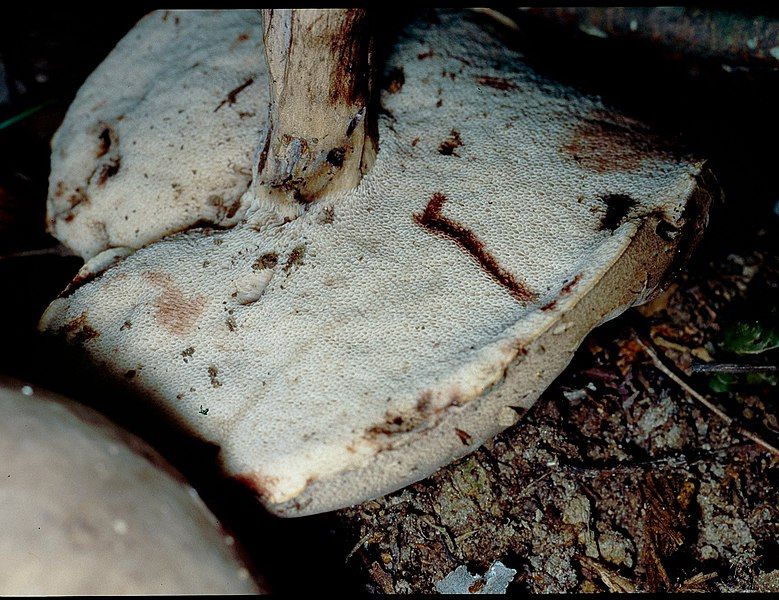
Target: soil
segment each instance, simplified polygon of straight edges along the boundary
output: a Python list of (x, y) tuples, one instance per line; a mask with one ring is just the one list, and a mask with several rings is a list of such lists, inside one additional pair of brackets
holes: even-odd
[[(706, 236), (690, 262), (663, 295), (592, 332), (571, 364), (519, 423), (463, 459), (402, 491), (335, 513), (293, 520), (272, 518), (237, 484), (224, 480), (215, 465), (215, 450), (172, 434), (156, 416), (117, 400), (120, 392), (73, 367), (73, 358), (39, 337), (34, 328), (41, 312), (78, 270), (80, 259), (40, 251), (57, 245), (43, 230), (50, 138), (81, 81), (140, 15), (129, 11), (107, 18), (75, 10), (41, 14), (23, 13), (5, 19), (0, 39), (0, 121), (47, 101), (46, 106), (16, 124), (0, 130), (0, 302), (0, 371), (100, 407), (130, 430), (143, 434), (191, 481), (277, 591), (316, 592), (326, 586), (356, 592), (434, 592), (436, 583), (461, 565), (481, 576), (497, 561), (518, 572), (508, 591), (779, 591), (777, 458), (730, 428), (659, 370), (636, 340), (644, 340), (695, 389), (747, 429), (776, 446), (778, 437), (776, 376), (777, 350), (740, 355), (732, 336), (741, 322), (768, 333), (779, 328), (779, 211), (775, 156), (777, 91), (774, 71), (725, 70), (712, 61), (664, 55), (609, 40), (560, 37), (553, 29), (522, 26), (507, 42), (521, 44), (529, 62), (566, 82), (600, 94), (710, 158), (727, 200), (713, 211)], [(700, 363), (734, 363), (764, 371), (731, 377), (694, 371)]]

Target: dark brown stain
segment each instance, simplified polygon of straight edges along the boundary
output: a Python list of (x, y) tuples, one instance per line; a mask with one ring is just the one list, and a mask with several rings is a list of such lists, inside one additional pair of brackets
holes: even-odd
[(130, 369), (132, 370), (129, 370), (124, 374), (125, 378), (129, 380), (133, 379), (137, 375), (137, 371), (134, 369)]
[(71, 320), (65, 324), (61, 330), (65, 333), (68, 340), (73, 343), (78, 344), (82, 344), (88, 341), (99, 337), (100, 333), (92, 327), (87, 320), (87, 312), (85, 311), (78, 317)]
[(111, 147), (112, 143), (112, 129), (106, 125), (102, 130), (98, 137), (98, 149), (96, 153), (96, 158), (99, 158), (107, 154)]
[(199, 295), (192, 297), (186, 297), (182, 292), (173, 282), (173, 278), (168, 274), (156, 272), (147, 272), (142, 275), (147, 281), (161, 289), (161, 293), (152, 303), (155, 309), (154, 317), (156, 322), (175, 335), (183, 335), (192, 329), (201, 315), (206, 303), (206, 297)]
[(557, 299), (553, 299), (553, 300), (546, 304), (546, 305), (542, 306), (540, 310), (546, 312), (554, 309), (557, 305)]
[(58, 197), (62, 196), (64, 194), (66, 187), (66, 185), (64, 181), (58, 181), (55, 186), (53, 194), (53, 196)]
[(432, 397), (432, 393), (429, 391), (424, 391), (420, 396), (417, 403), (416, 408), (418, 412), (425, 413), (429, 412), (431, 404)]
[(267, 161), (267, 157), (269, 150), (271, 135), (266, 135), (265, 138), (263, 148), (260, 153), (258, 159), (258, 173), (262, 173), (265, 165)]
[(228, 316), (225, 321), (226, 324), (230, 332), (237, 330), (237, 323), (234, 317), (232, 316)]
[(101, 166), (99, 174), (96, 182), (98, 186), (103, 186), (109, 178), (113, 177), (119, 172), (121, 165), (121, 160), (119, 156), (116, 156)]
[(218, 369), (212, 365), (208, 367), (208, 373), (211, 384), (213, 388), (217, 388), (222, 386), (221, 382), (218, 378)]
[(519, 89), (517, 85), (511, 81), (505, 78), (489, 76), (477, 76), (476, 80), (478, 84), (494, 88), (503, 91)]
[[(66, 298), (72, 295), (75, 291), (121, 263), (121, 259), (115, 257), (112, 262), (98, 271), (90, 271), (84, 274), (77, 274), (68, 284), (65, 288), (58, 296), (58, 298)], [(130, 328), (132, 324), (127, 320), (120, 328), (120, 331)], [(116, 279), (123, 278), (123, 276), (118, 276)]]
[(609, 194), (600, 198), (606, 205), (606, 210), (602, 217), (599, 226), (599, 230), (604, 230), (615, 231), (619, 226), (625, 222), (630, 211), (637, 203), (634, 199), (629, 196), (622, 194)]
[(190, 357), (191, 358), (195, 352), (195, 348), (191, 346), (181, 352), (181, 356), (182, 356), (185, 363), (187, 363)]
[(411, 432), (424, 422), (426, 415), (413, 413), (413, 414), (406, 415), (388, 412), (385, 416), (385, 420), (380, 424), (369, 427), (366, 431), (369, 437), (374, 437), (380, 435), (392, 435)]
[(126, 320), (120, 328), (120, 331), (128, 330), (132, 328), (132, 324), (131, 321), (127, 320)]
[(413, 410), (404, 413), (400, 413), (392, 411), (386, 411), (383, 422), (366, 429), (365, 434), (367, 439), (373, 439), (379, 436), (391, 436), (397, 434), (406, 433), (415, 429), (421, 425), (432, 415), (438, 412), (432, 405), (432, 394), (429, 390), (423, 392), (420, 396)]
[(335, 219), (335, 212), (333, 206), (326, 206), (319, 216), (318, 221), (321, 224), (332, 224)]
[(342, 147), (338, 147), (330, 150), (327, 155), (326, 159), (328, 163), (337, 168), (341, 167), (343, 164), (346, 152), (346, 149)]
[(209, 204), (215, 207), (217, 211), (216, 218), (217, 221), (221, 221), (226, 218), (229, 219), (234, 217), (241, 205), (240, 198), (235, 200), (230, 204), (228, 205), (222, 197), (218, 195), (211, 195), (208, 199)]
[(103, 272), (97, 273), (91, 271), (82, 275), (78, 274), (72, 279), (58, 296), (58, 298), (66, 298), (70, 296), (78, 289), (96, 278), (96, 277)]
[(582, 277), (581, 272), (568, 282), (563, 285), (561, 289), (561, 295), (565, 295), (570, 293), (575, 286), (579, 283)]
[(417, 55), (418, 60), (424, 60), (431, 57), (435, 55), (435, 54), (432, 48), (426, 52), (420, 53)]
[(270, 268), (274, 268), (278, 262), (278, 254), (274, 252), (264, 254), (255, 261), (252, 265), (252, 269), (256, 271)]
[(229, 219), (234, 217), (241, 205), (240, 199), (236, 199), (228, 208), (227, 206), (226, 217)]
[(518, 302), (531, 302), (538, 296), (500, 265), (474, 233), (455, 221), (443, 216), (441, 212), (447, 197), (438, 191), (432, 195), (423, 213), (413, 215), (414, 221), (429, 231), (448, 237), (476, 260), (482, 269), (494, 278), (496, 282), (505, 287)]
[(83, 204), (90, 204), (90, 198), (82, 188), (77, 187), (71, 195), (68, 200), (71, 209), (72, 209)]
[(360, 10), (348, 10), (343, 13), (343, 19), (339, 26), (339, 30), (336, 35), (330, 35), (329, 54), (333, 57), (337, 57), (332, 71), (329, 76), (328, 98), (332, 105), (337, 106), (344, 104), (351, 106), (365, 105), (367, 99), (369, 86), (369, 77), (371, 72), (370, 57), (370, 36), (363, 35), (361, 30), (364, 23), (364, 16)]
[(391, 94), (396, 94), (401, 90), (405, 82), (405, 75), (402, 67), (395, 67), (388, 73), (383, 87)]
[(456, 433), (462, 443), (467, 446), (472, 444), (473, 440), (471, 435), (465, 431), (458, 428), (454, 428)]
[(293, 267), (299, 266), (303, 264), (303, 260), (305, 253), (305, 246), (301, 245), (294, 248), (289, 255), (283, 270), (288, 273)]
[(261, 498), (268, 498), (272, 495), (270, 490), (279, 483), (279, 479), (275, 477), (266, 475), (262, 475), (255, 473), (250, 474), (243, 474), (235, 476), (234, 479), (243, 485), (252, 490), (255, 494)]
[(464, 145), (461, 138), (459, 131), (452, 129), (448, 138), (441, 142), (438, 148), (438, 152), (443, 155), (453, 155), (459, 158), (459, 155), (454, 150)]
[(229, 92), (224, 100), (215, 108), (213, 112), (216, 112), (226, 104), (229, 105), (233, 105), (236, 101), (238, 95), (245, 89), (254, 83), (254, 78), (250, 77), (244, 82)]
[(667, 155), (672, 149), (668, 142), (652, 132), (642, 123), (617, 114), (604, 111), (594, 111), (590, 116), (578, 122), (572, 129), (569, 140), (561, 146), (560, 151), (584, 168), (600, 173), (638, 170), (647, 158)]

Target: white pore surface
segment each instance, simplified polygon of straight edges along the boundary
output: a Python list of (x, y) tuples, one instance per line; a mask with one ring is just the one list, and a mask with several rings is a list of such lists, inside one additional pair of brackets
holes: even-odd
[(152, 462), (160, 457), (140, 440), (120, 430), (93, 411), (27, 386), (0, 380), (0, 464), (3, 470), (0, 491), (0, 595), (78, 595), (224, 593), (255, 593), (259, 591), (227, 542), (217, 521), (190, 487)]
[[(228, 231), (191, 230), (149, 245), (50, 307), (42, 324), (71, 338), (85, 322), (99, 335), (77, 336), (90, 356), (120, 378), (133, 369), (132, 385), (204, 437), (220, 445), (229, 472), (250, 477), (269, 506), (296, 498), (312, 483), (364, 468), (362, 499), (408, 483), (408, 472), (388, 483), (370, 469), (374, 458), (389, 445), (420, 453), (437, 467), (446, 463), (464, 448), (452, 430), (450, 447), (414, 448), (445, 414), (463, 410), (500, 381), (519, 346), (553, 325), (619, 258), (645, 215), (658, 211), (677, 225), (701, 164), (642, 148), (630, 153), (632, 125), (594, 99), (542, 78), (469, 13), (439, 12), (440, 23), (418, 22), (405, 31), (385, 64), (387, 73), (401, 66), (406, 81), (395, 95), (383, 90), (377, 163), (355, 191), (317, 202), (297, 219), (283, 224), (256, 208), (247, 221)], [(499, 264), (536, 295), (531, 301), (519, 301), (452, 238), (427, 230), (415, 221), (436, 192), (448, 197), (441, 214), (473, 233)], [(625, 221), (613, 231), (601, 227), (608, 194), (624, 194), (636, 200)], [(575, 142), (583, 127), (610, 119), (605, 140)], [(571, 145), (602, 153), (607, 169), (591, 156), (579, 160), (564, 149)], [(463, 143), (448, 156), (438, 150), (455, 129)], [(325, 505), (356, 501), (350, 490), (336, 489)], [(271, 252), (279, 256), (275, 267), (260, 258)], [(638, 286), (631, 297), (638, 302), (649, 291)], [(625, 306), (613, 305), (603, 311), (618, 314)], [(596, 326), (602, 315), (590, 316), (589, 328)]]
[[(246, 209), (240, 200), (251, 180), (252, 157), (265, 124), (268, 96), (259, 11), (158, 11), (143, 18), (84, 83), (54, 138), (48, 201), (49, 231), (85, 259), (107, 248), (121, 246), (138, 248), (165, 235), (188, 228), (197, 222), (231, 225), (241, 220)], [(229, 94), (250, 80), (254, 81), (235, 94), (232, 105)]]

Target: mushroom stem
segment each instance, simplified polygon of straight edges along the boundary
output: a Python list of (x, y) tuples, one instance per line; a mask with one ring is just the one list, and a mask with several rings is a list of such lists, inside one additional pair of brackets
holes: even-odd
[(302, 206), (328, 193), (344, 191), (355, 188), (375, 160), (377, 139), (374, 114), (370, 102), (373, 43), (365, 9), (263, 9), (263, 34), (270, 79), (270, 103), (267, 135), (258, 157), (254, 195), (267, 198), (289, 209), (281, 212), (299, 212)]

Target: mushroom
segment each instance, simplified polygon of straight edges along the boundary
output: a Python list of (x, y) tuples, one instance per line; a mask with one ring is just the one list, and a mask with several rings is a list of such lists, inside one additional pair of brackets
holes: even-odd
[[(211, 14), (206, 11), (159, 11), (142, 18), (83, 85), (52, 141), (52, 160), (47, 207), (49, 232), (86, 259), (107, 249), (121, 247), (135, 249), (168, 234), (203, 223), (226, 228), (239, 222), (247, 209), (241, 198), (251, 181), (252, 158), (262, 125), (261, 110), (268, 102), (267, 69), (257, 56), (263, 51), (258, 16), (254, 11), (227, 11)], [(211, 19), (221, 22), (218, 28), (210, 28)]]
[(0, 490), (0, 595), (98, 594), (259, 593), (260, 589), (236, 554), (233, 539), (225, 534), (214, 516), (175, 470), (144, 442), (116, 426), (92, 410), (55, 395), (5, 378), (0, 381), (0, 405), (3, 415), (0, 425), (0, 461), (3, 481)]
[[(493, 24), (471, 11), (437, 11), (404, 27), (381, 66), (385, 88), (371, 91), (366, 78), (335, 79), (328, 94), (325, 79), (310, 74), (312, 53), (326, 51), (349, 57), (340, 64), (370, 64), (370, 44), (360, 40), (352, 11), (327, 11), (329, 29), (350, 31), (343, 44), (325, 44), (311, 32), (318, 10), (267, 13), (264, 29), (270, 76), (270, 115), (257, 155), (243, 220), (228, 229), (190, 227), (107, 263), (97, 255), (88, 276), (49, 305), (40, 326), (76, 344), (119, 381), (133, 369), (129, 385), (197, 435), (220, 446), (225, 470), (254, 489), (269, 511), (288, 517), (345, 507), (420, 480), (513, 424), (564, 368), (589, 330), (653, 296), (690, 253), (703, 229), (717, 186), (704, 161), (676, 150), (640, 122), (593, 97), (544, 77), (501, 41)], [(127, 36), (108, 64), (174, 34), (159, 13)], [(182, 15), (182, 19), (208, 19), (207, 35), (226, 40), (236, 14)], [(198, 123), (207, 136), (252, 137), (257, 122), (241, 121), (227, 134), (217, 119)], [(99, 67), (107, 101), (122, 104), (122, 75)], [(330, 137), (317, 130), (323, 119), (332, 124)], [(59, 134), (58, 145), (69, 153), (72, 142)], [(365, 98), (379, 93), (380, 112)], [(265, 85), (258, 68), (254, 77), (257, 90)], [(159, 65), (137, 77), (155, 78)], [(151, 62), (174, 60), (163, 51)], [(83, 90), (72, 111), (82, 111)]]

